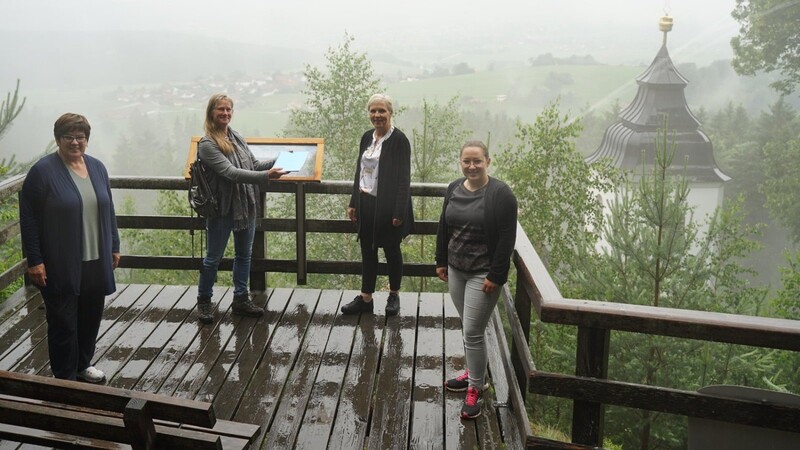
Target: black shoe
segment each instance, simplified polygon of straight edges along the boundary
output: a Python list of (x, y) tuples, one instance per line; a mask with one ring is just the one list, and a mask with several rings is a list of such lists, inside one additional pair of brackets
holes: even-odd
[(465, 400), (461, 410), (461, 419), (474, 419), (481, 415), (482, 400), (481, 399), (481, 390), (471, 386), (468, 386)]
[(354, 300), (345, 305), (341, 307), (341, 312), (346, 315), (350, 315), (357, 314), (364, 312), (373, 313), (373, 301), (368, 302), (364, 301), (362, 296), (359, 295), (354, 298)]
[(387, 304), (385, 308), (385, 312), (386, 316), (393, 316), (398, 314), (400, 310), (399, 298), (398, 294), (394, 293), (390, 293), (387, 300)]
[[(469, 385), (469, 374), (468, 370), (455, 377), (447, 380), (444, 383), (445, 388), (449, 391), (454, 392), (461, 392), (466, 391)], [(488, 382), (485, 382), (481, 390), (485, 390), (490, 387)]]
[(213, 322), (213, 306), (211, 302), (211, 297), (199, 296), (197, 297), (198, 313), (198, 318), (201, 323), (205, 324), (209, 324)]
[(232, 310), (233, 314), (249, 317), (259, 317), (263, 316), (264, 312), (263, 308), (256, 306), (251, 300), (249, 294), (243, 294), (239, 295), (234, 295)]
[(445, 388), (449, 391), (454, 392), (461, 392), (466, 391), (469, 385), (469, 380), (468, 371), (466, 371), (461, 374), (451, 379), (446, 380), (444, 384)]

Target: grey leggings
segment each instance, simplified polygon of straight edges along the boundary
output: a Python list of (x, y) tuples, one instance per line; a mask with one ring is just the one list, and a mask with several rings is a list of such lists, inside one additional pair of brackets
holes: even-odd
[(460, 271), (449, 265), (448, 270), (448, 279), (449, 293), (461, 319), (466, 358), (466, 363), (469, 374), (469, 385), (481, 390), (484, 385), (488, 358), (485, 337), (485, 331), (501, 292), (499, 288), (489, 294), (483, 293), (482, 288), (487, 273), (469, 273)]

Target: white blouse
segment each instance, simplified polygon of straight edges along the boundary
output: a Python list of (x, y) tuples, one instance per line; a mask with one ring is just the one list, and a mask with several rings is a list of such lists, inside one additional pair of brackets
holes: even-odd
[(382, 138), (376, 138), (374, 131), (372, 142), (362, 155), (360, 163), (361, 165), (361, 173), (359, 185), (361, 191), (373, 196), (377, 196), (379, 163), (382, 147), (382, 143), (391, 136), (394, 130), (394, 125)]

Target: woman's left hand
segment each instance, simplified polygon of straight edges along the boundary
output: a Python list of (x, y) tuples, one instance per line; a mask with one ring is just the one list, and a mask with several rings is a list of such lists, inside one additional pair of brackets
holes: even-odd
[(498, 284), (495, 283), (487, 279), (484, 279), (482, 290), (485, 293), (491, 293), (495, 291), (498, 287)]
[(392, 219), (392, 224), (394, 227), (398, 227), (402, 224), (402, 220), (395, 218)]
[(121, 258), (121, 254), (119, 253), (112, 253), (112, 269), (116, 269), (118, 266)]

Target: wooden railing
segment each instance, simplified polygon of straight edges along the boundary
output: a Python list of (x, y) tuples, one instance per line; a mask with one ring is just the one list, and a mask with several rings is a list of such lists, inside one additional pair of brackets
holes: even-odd
[[(614, 405), (800, 433), (800, 408), (773, 405), (747, 400), (740, 400), (688, 391), (607, 380), (611, 331), (621, 331), (715, 342), (746, 345), (761, 348), (800, 351), (800, 321), (738, 315), (563, 298), (558, 289), (523, 230), (519, 227), (513, 260), (517, 271), (516, 296), (504, 298), (512, 331), (512, 357), (521, 391), (573, 399), (572, 442), (589, 446), (601, 446), (603, 439), (603, 405)], [(577, 327), (577, 345), (574, 375), (540, 371), (535, 368), (529, 349), (530, 325), (533, 312), (543, 322)], [(537, 446), (536, 448), (563, 448), (557, 447)]]
[[(507, 399), (497, 399), (508, 406), (518, 436), (515, 442), (525, 442), (526, 448), (590, 448), (602, 444), (604, 405), (617, 405), (795, 432), (800, 432), (800, 410), (661, 387), (611, 381), (607, 379), (610, 337), (613, 330), (796, 351), (800, 351), (800, 321), (794, 321), (563, 298), (524, 231), (518, 225), (517, 242), (513, 257), (516, 273), (515, 293), (505, 286), (502, 297), (511, 341), (509, 349), (503, 336), (499, 340), (505, 370), (511, 381)], [(295, 218), (262, 218), (258, 223), (253, 255), (251, 283), (254, 291), (266, 288), (266, 272), (296, 273), (298, 284), (305, 284), (309, 273), (336, 274), (361, 274), (360, 262), (307, 259), (307, 237), (309, 233), (354, 233), (354, 227), (348, 219), (332, 220), (306, 217), (308, 195), (350, 195), (351, 182), (329, 181), (318, 183), (272, 183), (268, 191), (295, 194)], [(578, 327), (575, 375), (543, 372), (536, 369), (529, 349), (530, 327), (534, 312), (542, 322)], [(526, 412), (526, 396), (528, 392), (573, 399), (572, 445), (533, 437)], [(119, 228), (187, 230), (204, 228), (204, 219), (186, 216), (117, 215)], [(125, 255), (121, 262), (123, 268), (198, 270), (199, 260), (190, 256)], [(112, 177), (111, 182), (113, 189), (186, 191), (188, 182), (179, 177)], [(265, 231), (296, 233), (296, 258), (289, 261), (265, 258)], [(412, 195), (418, 197), (443, 197), (445, 184), (412, 184)], [(411, 276), (436, 276), (432, 263), (405, 263), (404, 274)], [(0, 201), (20, 191), (24, 175), (0, 182)], [(24, 259), (0, 275), (0, 288), (7, 286), (23, 274), (26, 266)], [(414, 234), (435, 235), (437, 223), (433, 221), (417, 221)], [(19, 234), (19, 224), (15, 222), (0, 230), (0, 245)], [(233, 261), (224, 258), (220, 268), (230, 269)], [(386, 273), (385, 265), (380, 265), (379, 272)]]
[[(253, 290), (264, 290), (266, 272), (296, 273), (297, 284), (306, 285), (308, 273), (329, 274), (361, 274), (361, 262), (308, 259), (307, 240), (308, 233), (328, 233), (351, 234), (356, 230), (353, 223), (345, 218), (345, 209), (341, 210), (341, 220), (306, 218), (308, 199), (309, 195), (351, 195), (352, 182), (327, 181), (303, 183), (272, 182), (266, 192), (295, 194), (295, 218), (265, 218), (262, 210), (257, 227), (251, 266), (251, 286)], [(169, 229), (184, 230), (204, 228), (204, 219), (196, 217), (168, 216), (118, 215), (117, 220), (119, 228), (136, 229)], [(119, 266), (125, 268), (198, 270), (198, 260), (189, 256), (125, 255)], [(112, 177), (111, 182), (112, 188), (136, 190), (186, 190), (188, 185), (183, 179), (174, 177)], [(296, 238), (296, 258), (291, 260), (266, 259), (265, 231), (294, 233)], [(416, 197), (442, 197), (447, 186), (440, 184), (417, 184), (412, 185), (411, 194)], [(405, 263), (404, 274), (410, 276), (436, 276), (433, 264)], [(432, 221), (417, 221), (414, 234), (435, 235), (437, 223)], [(232, 259), (223, 259), (219, 268), (229, 270), (232, 266)], [(379, 274), (388, 274), (385, 263), (379, 265)]]

